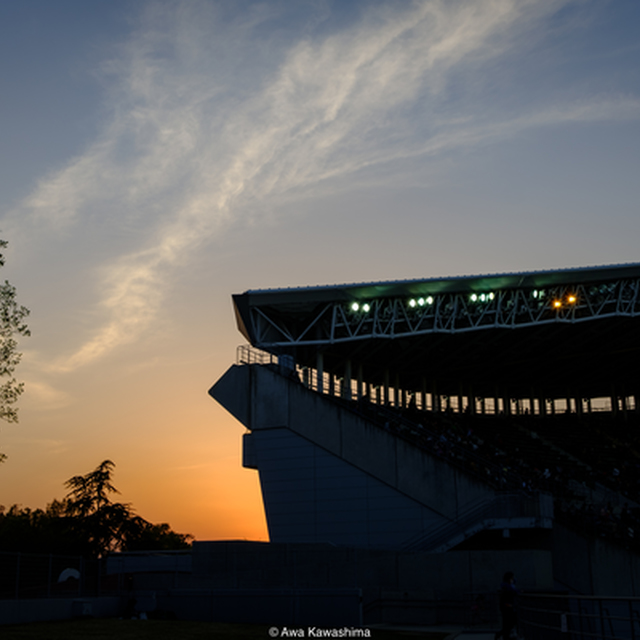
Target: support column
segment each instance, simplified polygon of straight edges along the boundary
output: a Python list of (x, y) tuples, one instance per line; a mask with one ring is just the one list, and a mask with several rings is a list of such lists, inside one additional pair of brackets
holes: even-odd
[(505, 394), (502, 399), (503, 399), (503, 404), (504, 414), (508, 416), (512, 415), (511, 414), (511, 408), (510, 397), (506, 394)]
[(437, 388), (435, 382), (432, 385), (431, 398), (432, 396), (432, 412), (441, 412), (441, 407), (440, 398), (437, 392)]
[(582, 416), (583, 414), (583, 400), (581, 396), (576, 396), (574, 399), (576, 410), (577, 415)]
[(352, 375), (351, 368), (351, 360), (347, 359), (345, 364), (345, 368), (343, 384), (343, 391), (342, 396), (347, 400), (352, 400), (351, 385), (351, 379)]
[(544, 418), (547, 414), (546, 399), (543, 395), (538, 398), (538, 403), (539, 409), (538, 414)]
[(316, 361), (317, 389), (318, 393), (324, 393), (324, 382), (323, 377), (324, 373), (323, 364), (323, 353), (320, 351), (317, 352)]
[(473, 389), (474, 388), (470, 387), (468, 393), (468, 401), (469, 413), (472, 415), (476, 415), (477, 411), (476, 406), (476, 398), (474, 394)]
[(616, 394), (614, 389), (611, 394), (611, 411), (614, 416), (617, 416), (619, 407), (618, 398)]
[(535, 404), (535, 394), (534, 389), (530, 389), (529, 398), (529, 412), (531, 416), (532, 416), (536, 415)]
[(359, 363), (357, 369), (357, 399), (360, 400), (363, 395), (363, 373), (362, 364)]
[(389, 405), (389, 372), (387, 368), (384, 372), (383, 393), (383, 405)]

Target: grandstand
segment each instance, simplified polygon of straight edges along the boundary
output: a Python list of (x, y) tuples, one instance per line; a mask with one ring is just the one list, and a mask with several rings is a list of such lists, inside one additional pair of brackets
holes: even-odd
[[(640, 458), (640, 263), (567, 270), (251, 291), (233, 297), (238, 328), (250, 345), (239, 348), (238, 359), (209, 392), (245, 426), (243, 465), (259, 472), (270, 538), (273, 543), (329, 544), (339, 548), (381, 550), (401, 556), (439, 557), (431, 587), (451, 572), (469, 592), (495, 587), (495, 574), (514, 566), (529, 588), (609, 595), (639, 595)], [(462, 555), (475, 567), (475, 576), (468, 577), (458, 563)], [(418, 578), (407, 574), (407, 585)]]

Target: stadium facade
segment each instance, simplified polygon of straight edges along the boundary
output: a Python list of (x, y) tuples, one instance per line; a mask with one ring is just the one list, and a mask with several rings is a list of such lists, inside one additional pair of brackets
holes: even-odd
[[(243, 465), (259, 473), (271, 543), (327, 544), (340, 548), (383, 550), (400, 554), (441, 554), (452, 559), (438, 574), (438, 580), (453, 568), (455, 551), (476, 553), (478, 572), (486, 577), (506, 562), (518, 567), (531, 588), (565, 588), (578, 593), (635, 594), (640, 584), (640, 565), (628, 539), (633, 509), (638, 508), (633, 456), (619, 463), (607, 456), (614, 438), (619, 448), (627, 430), (636, 428), (640, 406), (640, 264), (565, 270), (255, 291), (233, 296), (237, 326), (250, 345), (238, 349), (238, 359), (209, 392), (248, 429), (243, 438)], [(585, 514), (605, 503), (619, 528), (603, 535)]]

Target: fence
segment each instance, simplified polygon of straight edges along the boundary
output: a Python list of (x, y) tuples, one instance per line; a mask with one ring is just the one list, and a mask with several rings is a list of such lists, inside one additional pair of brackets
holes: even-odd
[(0, 552), (0, 599), (28, 599), (57, 597), (66, 598), (70, 597), (104, 595), (113, 592), (112, 577), (103, 576), (100, 560), (87, 560), (79, 556), (65, 556), (49, 554), (39, 554), (16, 552)]
[(518, 605), (520, 633), (528, 640), (640, 640), (640, 598), (525, 594), (520, 596)]

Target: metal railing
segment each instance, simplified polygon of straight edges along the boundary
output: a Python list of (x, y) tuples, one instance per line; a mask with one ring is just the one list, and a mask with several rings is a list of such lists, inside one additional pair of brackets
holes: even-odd
[(612, 597), (561, 595), (523, 594), (518, 598), (519, 632), (529, 640), (640, 640), (640, 598), (632, 597)]
[[(384, 390), (384, 385), (374, 386), (353, 377), (349, 379), (309, 367), (298, 366), (291, 355), (277, 355), (246, 344), (237, 347), (236, 364), (265, 364), (278, 365), (288, 371), (295, 371), (300, 381), (310, 389), (323, 394), (350, 399), (367, 398), (369, 402), (399, 408), (407, 408), (412, 404), (418, 409), (438, 412), (451, 411), (455, 413), (463, 413), (471, 411), (484, 415), (498, 415), (505, 412), (504, 399), (500, 399), (502, 406), (498, 404), (498, 399), (491, 397), (470, 399), (466, 397), (452, 396), (423, 393), (390, 385)], [(613, 411), (612, 398), (594, 398), (588, 401), (583, 399), (582, 413), (609, 413)], [(509, 415), (538, 415), (540, 408), (537, 412), (530, 398), (518, 399), (510, 399)], [(566, 399), (546, 399), (545, 404), (546, 415), (573, 413), (576, 408), (571, 409)], [(630, 396), (617, 401), (623, 402), (629, 412), (636, 411), (635, 396)]]
[(278, 356), (262, 350), (257, 349), (249, 345), (238, 345), (236, 352), (236, 364), (278, 364)]
[(465, 537), (488, 527), (492, 520), (500, 520), (516, 518), (553, 518), (553, 498), (544, 494), (532, 496), (522, 493), (507, 493), (497, 495), (490, 499), (485, 499), (474, 503), (454, 521), (448, 522), (433, 530), (410, 539), (403, 546), (404, 550), (435, 552), (443, 551), (452, 546), (451, 542)]

